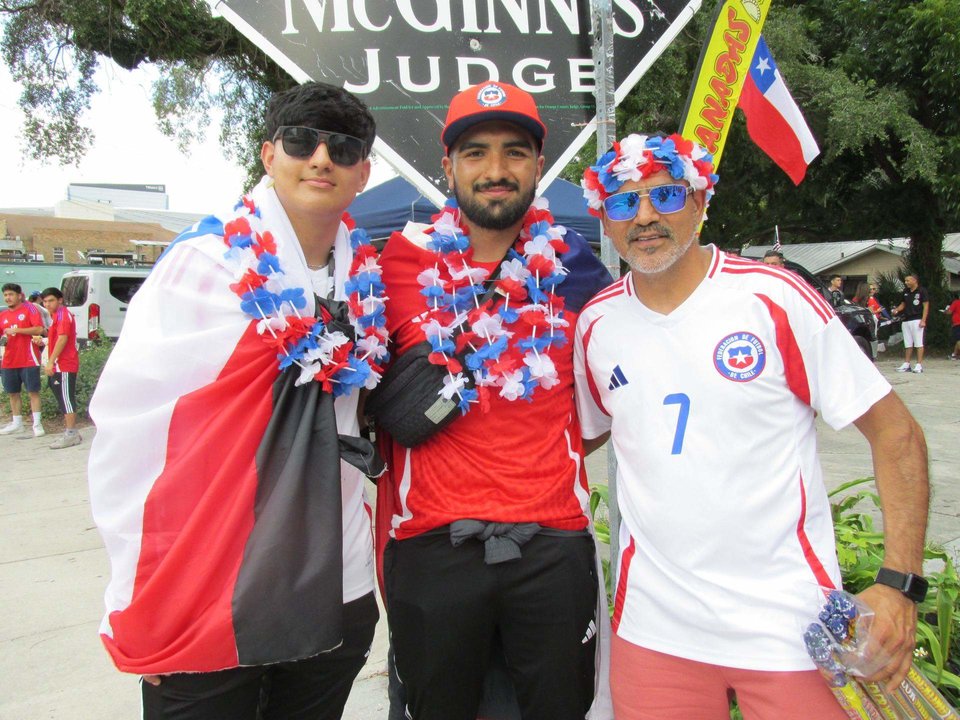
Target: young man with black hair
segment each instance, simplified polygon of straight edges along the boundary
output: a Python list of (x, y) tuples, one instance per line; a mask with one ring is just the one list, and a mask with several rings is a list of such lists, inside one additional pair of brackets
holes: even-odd
[(48, 378), (48, 386), (56, 399), (60, 412), (64, 415), (65, 433), (50, 445), (50, 449), (61, 449), (80, 444), (83, 440), (76, 428), (76, 381), (79, 370), (79, 354), (77, 349), (76, 324), (74, 316), (64, 304), (63, 295), (59, 288), (49, 287), (41, 292), (43, 304), (51, 319), (48, 329), (48, 338), (47, 361), (44, 367), (44, 373)]
[(15, 283), (7, 283), (2, 286), (3, 297), (6, 308), (0, 315), (0, 332), (6, 339), (0, 374), (4, 391), (8, 394), (12, 415), (11, 422), (0, 429), (0, 435), (9, 435), (23, 431), (21, 389), (27, 389), (32, 413), (32, 429), (34, 437), (41, 437), (46, 434), (41, 421), (40, 380), (40, 369), (41, 347), (34, 342), (44, 331), (43, 319), (33, 303), (25, 302), (21, 286)]
[(531, 94), (505, 83), (489, 82), (466, 89), (452, 99), (441, 138), (446, 151), (442, 162), (453, 196), (430, 228), (411, 224), (388, 240), (383, 259), (388, 323), (398, 356), (427, 341), (434, 348), (433, 359), (448, 370), (446, 389), (464, 414), (440, 432), (412, 449), (388, 440), (390, 475), (378, 487), (378, 527), (390, 534), (383, 558), (383, 574), (397, 674), (406, 694), (406, 715), (416, 720), (475, 720), (492, 649), (499, 641), (524, 720), (584, 720), (595, 701), (597, 638), (607, 617), (598, 612), (598, 577), (579, 424), (573, 402), (571, 333), (581, 306), (611, 279), (580, 234), (555, 226), (544, 201), (534, 199), (544, 160), (541, 151), (547, 133)]
[(843, 281), (841, 275), (835, 274), (830, 276), (829, 281), (829, 288), (831, 295), (830, 301), (834, 308), (841, 306), (844, 302), (843, 287)]
[(172, 243), (131, 302), (124, 329), (101, 378), (90, 409), (97, 428), (90, 459), (91, 507), (113, 564), (100, 636), (119, 670), (141, 674), (145, 717), (214, 720), (324, 720), (340, 718), (353, 681), (369, 652), (378, 615), (373, 592), (371, 532), (362, 475), (380, 472), (372, 445), (358, 437), (357, 400), (360, 388), (375, 386), (387, 354), (377, 256), (364, 232), (352, 229), (344, 210), (368, 181), (375, 123), (367, 108), (349, 92), (323, 83), (308, 83), (271, 97), (261, 157), (267, 174), (231, 211), (204, 219)]

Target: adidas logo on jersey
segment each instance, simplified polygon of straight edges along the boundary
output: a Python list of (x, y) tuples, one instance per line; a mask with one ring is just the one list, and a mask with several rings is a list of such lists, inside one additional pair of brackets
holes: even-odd
[(628, 384), (628, 381), (618, 364), (613, 370), (608, 388), (610, 391)]
[(597, 631), (597, 627), (594, 621), (595, 620), (591, 620), (588, 626), (586, 633), (581, 642), (581, 644), (586, 644), (595, 636)]

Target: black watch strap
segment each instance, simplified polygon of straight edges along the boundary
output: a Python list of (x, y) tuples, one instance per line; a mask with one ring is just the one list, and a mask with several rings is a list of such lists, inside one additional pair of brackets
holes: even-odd
[(920, 603), (925, 599), (928, 588), (928, 581), (921, 576), (911, 573), (903, 573), (887, 568), (880, 568), (877, 574), (875, 582), (895, 588), (904, 594), (907, 598), (916, 603)]

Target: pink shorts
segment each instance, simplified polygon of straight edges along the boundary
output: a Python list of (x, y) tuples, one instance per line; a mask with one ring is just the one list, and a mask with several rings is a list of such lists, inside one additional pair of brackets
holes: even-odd
[(620, 720), (730, 720), (729, 701), (734, 695), (746, 720), (849, 720), (818, 671), (763, 671), (736, 669), (684, 659), (636, 646), (614, 634), (611, 649), (611, 685), (615, 717)]

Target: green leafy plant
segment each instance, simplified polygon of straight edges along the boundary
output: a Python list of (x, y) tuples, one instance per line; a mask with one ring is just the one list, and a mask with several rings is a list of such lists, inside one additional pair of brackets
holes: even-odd
[[(609, 500), (609, 490), (606, 485), (592, 484), (590, 487), (591, 491), (590, 502), (590, 512), (593, 519), (595, 536), (597, 541), (608, 546), (610, 545)], [(609, 552), (606, 557), (601, 557), (606, 592), (608, 603), (608, 610), (612, 616), (613, 608), (613, 594), (612, 579), (613, 573), (611, 572)]]
[(896, 270), (891, 270), (879, 273), (875, 279), (878, 289), (877, 298), (881, 305), (889, 310), (891, 310), (899, 305), (903, 298), (904, 284), (903, 279), (907, 272), (902, 263), (900, 268)]
[[(955, 631), (960, 583), (954, 560), (943, 548), (928, 544), (924, 549), (925, 573), (930, 585), (926, 600), (918, 608), (916, 664), (955, 707), (960, 703), (960, 666), (956, 663), (960, 649)], [(859, 510), (862, 502), (880, 509), (880, 497), (869, 487), (849, 494), (853, 489), (873, 482), (874, 478), (868, 477), (844, 483), (829, 493), (844, 590), (857, 594), (873, 583), (884, 557), (884, 534), (874, 529), (873, 515)]]

